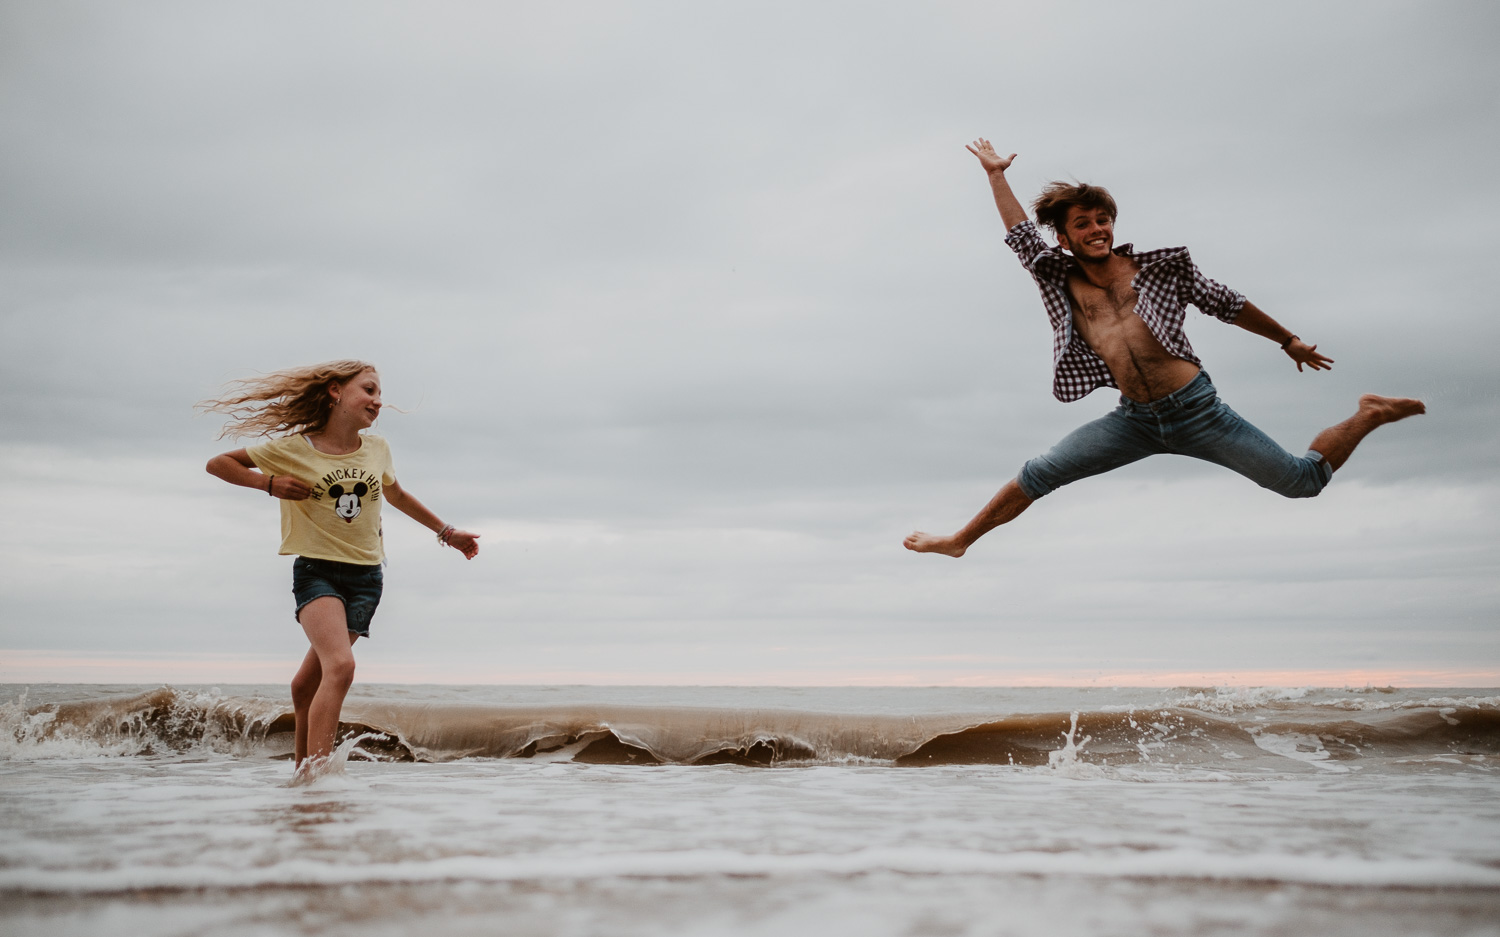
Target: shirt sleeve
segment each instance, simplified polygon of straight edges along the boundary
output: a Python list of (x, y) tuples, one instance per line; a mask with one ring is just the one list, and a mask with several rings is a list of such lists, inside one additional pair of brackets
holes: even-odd
[(1189, 261), (1190, 275), (1186, 283), (1187, 291), (1184, 302), (1196, 306), (1202, 313), (1213, 316), (1227, 323), (1233, 323), (1237, 318), (1245, 302), (1245, 297), (1236, 291), (1203, 275), (1194, 264)]
[(1042, 238), (1034, 222), (1029, 219), (1012, 227), (1005, 237), (1005, 242), (1017, 255), (1023, 266), (1028, 270), (1032, 270), (1037, 257), (1049, 248)]
[(293, 437), (282, 437), (260, 444), (246, 447), (247, 455), (262, 473), (292, 475), (294, 467), (287, 458), (285, 440)]
[(381, 470), (381, 482), (382, 486), (389, 485), (395, 483), (396, 479), (389, 444), (384, 438), (380, 438), (381, 444), (384, 450), (383, 466)]

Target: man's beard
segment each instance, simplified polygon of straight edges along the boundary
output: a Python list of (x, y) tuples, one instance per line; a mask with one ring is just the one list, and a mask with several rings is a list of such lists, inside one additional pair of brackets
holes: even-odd
[(1112, 245), (1110, 245), (1108, 250), (1103, 255), (1095, 257), (1090, 256), (1086, 256), (1076, 251), (1073, 252), (1073, 258), (1082, 264), (1103, 264), (1109, 261), (1113, 255)]

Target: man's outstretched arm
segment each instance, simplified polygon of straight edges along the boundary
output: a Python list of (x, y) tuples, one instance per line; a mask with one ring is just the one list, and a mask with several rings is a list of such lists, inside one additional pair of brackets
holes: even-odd
[(1269, 339), (1279, 344), (1301, 371), (1305, 365), (1315, 370), (1328, 370), (1335, 361), (1316, 351), (1317, 346), (1306, 343), (1247, 299), (1233, 323), (1253, 333)]
[(1005, 177), (1005, 172), (1016, 157), (1015, 152), (1004, 158), (997, 154), (990, 142), (982, 137), (965, 147), (977, 157), (988, 175), (995, 201), (1007, 231), (1028, 220), (1028, 215), (1014, 194)]

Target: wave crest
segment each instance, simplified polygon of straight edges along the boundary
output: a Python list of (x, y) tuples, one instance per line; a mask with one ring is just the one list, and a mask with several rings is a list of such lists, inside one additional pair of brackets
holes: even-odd
[[(1332, 707), (1297, 690), (1225, 692), (1192, 688), (1164, 708), (1045, 713), (890, 715), (821, 713), (795, 710), (587, 704), (524, 706), (361, 700), (346, 703), (340, 741), (362, 736), (351, 754), (370, 760), (447, 761), (468, 758), (506, 758), (616, 765), (750, 765), (866, 763), (908, 766), (996, 764), (1030, 767), (1063, 765), (1085, 777), (1084, 767), (1179, 766), (1213, 769), (1338, 770), (1381, 761), (1447, 760), (1490, 770), (1500, 755), (1500, 698), (1469, 696), (1396, 701), (1372, 699)], [(286, 701), (162, 687), (144, 693), (35, 706), (24, 697), (0, 706), (0, 758), (151, 756), (212, 752), (232, 757), (288, 757), (294, 721)]]

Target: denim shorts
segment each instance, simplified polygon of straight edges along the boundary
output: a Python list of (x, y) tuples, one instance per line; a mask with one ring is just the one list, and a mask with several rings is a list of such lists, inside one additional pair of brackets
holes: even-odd
[(1116, 410), (1073, 431), (1046, 454), (1026, 462), (1016, 480), (1028, 497), (1037, 499), (1066, 484), (1118, 468), (1155, 454), (1178, 454), (1213, 462), (1238, 472), (1263, 487), (1289, 498), (1315, 497), (1331, 480), (1332, 469), (1323, 455), (1313, 450), (1301, 457), (1292, 455), (1220, 400), (1207, 373), (1201, 371), (1191, 382), (1168, 396), (1149, 403), (1141, 403), (1122, 396)]
[(364, 637), (369, 637), (370, 624), (381, 597), (383, 586), (383, 571), (380, 565), (362, 565), (298, 556), (293, 563), (293, 591), (296, 603), (296, 616), (309, 603), (322, 597), (336, 597), (344, 604), (347, 629)]

